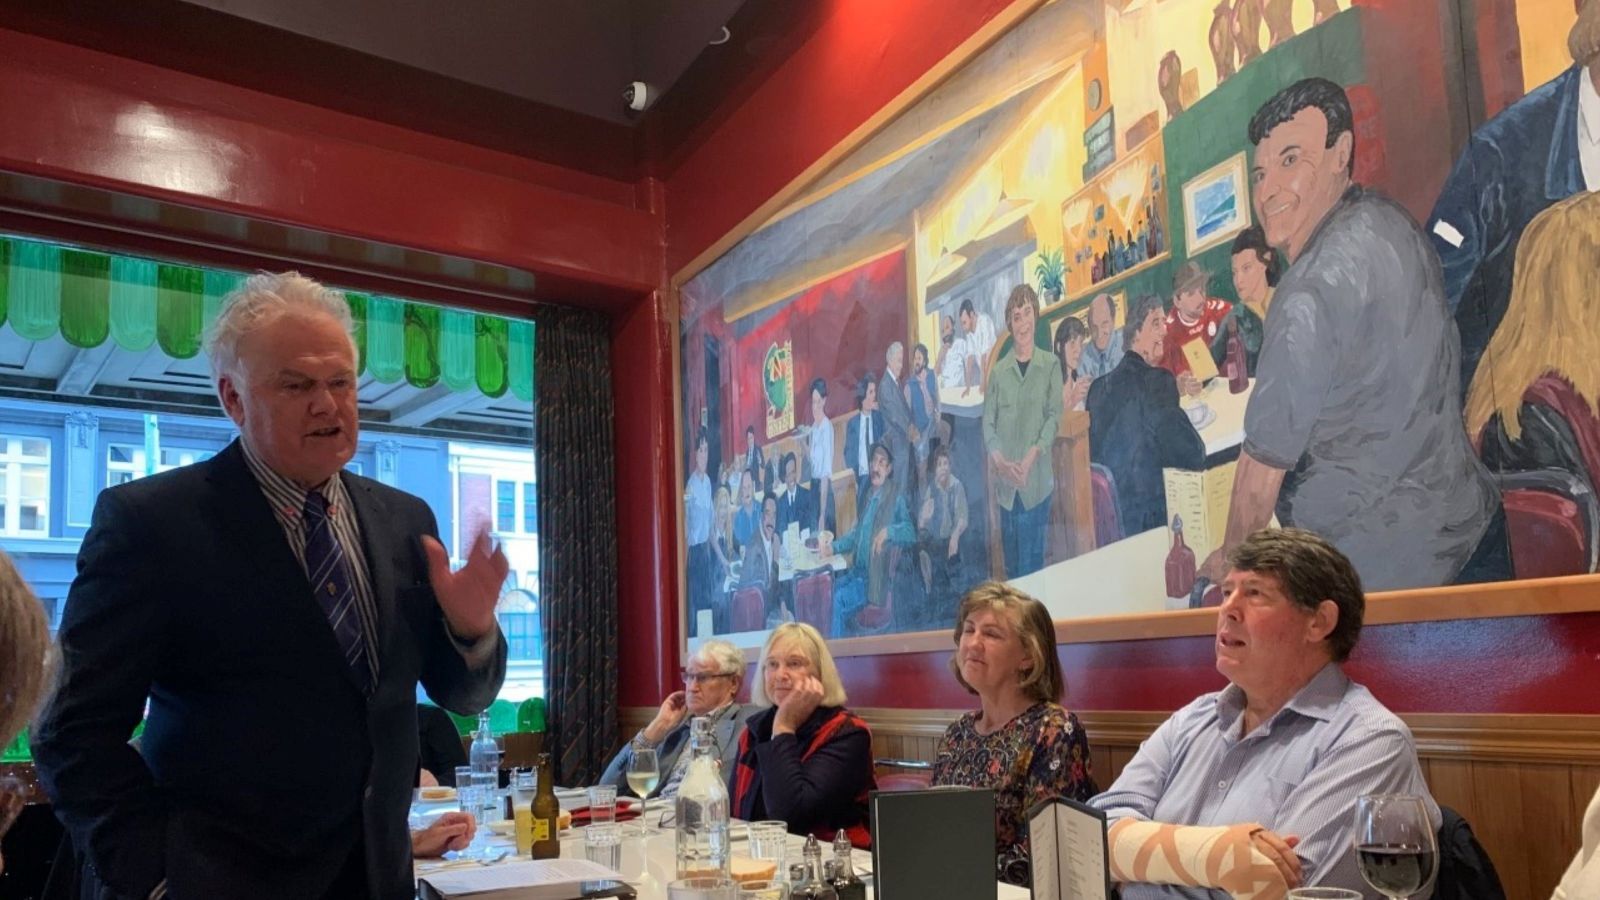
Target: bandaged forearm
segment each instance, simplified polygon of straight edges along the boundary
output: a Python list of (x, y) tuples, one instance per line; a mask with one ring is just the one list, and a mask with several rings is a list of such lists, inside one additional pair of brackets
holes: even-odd
[(1171, 825), (1125, 818), (1116, 821), (1109, 830), (1112, 877), (1122, 882), (1163, 884), (1222, 889), (1238, 900), (1282, 900), (1288, 889), (1281, 872), (1255, 845), (1250, 835), (1262, 827), (1253, 823), (1214, 827)]

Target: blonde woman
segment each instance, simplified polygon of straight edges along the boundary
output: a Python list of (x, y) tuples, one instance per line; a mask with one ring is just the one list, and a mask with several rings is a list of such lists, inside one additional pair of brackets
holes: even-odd
[(718, 486), (715, 491), (713, 505), (712, 549), (719, 566), (720, 577), (725, 579), (731, 575), (731, 563), (737, 556), (734, 547), (733, 520), (734, 519), (730, 493), (726, 486)]
[(996, 806), (996, 860), (999, 879), (1016, 884), (1030, 883), (1027, 809), (1043, 799), (1065, 796), (1085, 802), (1098, 791), (1093, 779), (1087, 738), (1075, 715), (1060, 705), (1065, 685), (1055, 647), (1054, 627), (1043, 603), (1005, 584), (991, 581), (976, 586), (964, 596), (959, 607), (953, 637), (957, 649), (949, 664), (961, 686), (978, 697), (981, 706), (950, 725), (940, 742), (932, 777), (934, 785), (959, 785), (994, 789)]
[(1481, 457), (1492, 470), (1511, 471), (1558, 467), (1593, 480), (1568, 423), (1548, 406), (1522, 403), (1525, 391), (1543, 376), (1558, 377), (1574, 388), (1592, 416), (1600, 412), (1600, 349), (1595, 345), (1592, 304), (1594, 274), (1600, 267), (1600, 193), (1582, 193), (1547, 208), (1531, 221), (1519, 241), (1507, 310), (1489, 343), (1468, 391), (1465, 414), (1468, 435), (1481, 441)]
[[(4, 553), (0, 553), (0, 748), (7, 747), (34, 715), (48, 684), (50, 636), (43, 607)], [(0, 780), (0, 838), (4, 835), (25, 803), (21, 783), (13, 780)], [(4, 860), (0, 857), (0, 872), (4, 867)]]
[(769, 636), (759, 661), (760, 673), (752, 685), (752, 704), (765, 708), (749, 720), (741, 736), (737, 761), (729, 781), (734, 816), (748, 821), (782, 819), (791, 833), (831, 840), (839, 830), (845, 831), (854, 845), (865, 849), (871, 845), (867, 808), (868, 792), (876, 788), (872, 765), (870, 732), (866, 723), (845, 708), (846, 695), (832, 657), (820, 633), (808, 623), (789, 623), (776, 627)]

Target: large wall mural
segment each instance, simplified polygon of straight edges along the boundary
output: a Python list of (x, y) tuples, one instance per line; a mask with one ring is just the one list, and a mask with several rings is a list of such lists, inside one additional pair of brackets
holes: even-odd
[(1249, 531), (1273, 522), (1318, 530), (1351, 556), (1370, 591), (1596, 571), (1600, 459), (1600, 335), (1586, 306), (1600, 251), (1600, 53), (1600, 0), (1367, 4), (1359, 0), (1111, 0), (1047, 2), (828, 171), (784, 209), (682, 285), (681, 376), (687, 630), (691, 639), (725, 634), (752, 645), (776, 622), (800, 618), (835, 638), (948, 628), (960, 593), (985, 578), (1007, 579), (1044, 601), (1058, 620), (1214, 605), (1227, 549)]

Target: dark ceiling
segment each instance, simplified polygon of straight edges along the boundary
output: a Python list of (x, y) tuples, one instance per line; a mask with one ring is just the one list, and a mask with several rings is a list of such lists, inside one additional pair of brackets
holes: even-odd
[[(829, 13), (830, 4), (779, 0), (246, 0), (0, 0), (0, 26), (619, 181), (666, 173), (715, 127), (727, 104), (808, 37)], [(624, 114), (622, 89), (636, 79), (662, 89), (661, 98), (637, 119)], [(713, 47), (726, 24), (732, 38)]]

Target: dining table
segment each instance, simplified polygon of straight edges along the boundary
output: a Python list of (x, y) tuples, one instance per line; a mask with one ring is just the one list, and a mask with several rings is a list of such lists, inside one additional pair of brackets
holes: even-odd
[[(670, 802), (653, 800), (643, 818), (643, 834), (639, 833), (640, 819), (623, 821), (619, 874), (636, 891), (638, 900), (668, 900), (667, 886), (676, 879), (675, 831), (671, 826)], [(493, 823), (483, 828), (484, 845), (492, 850), (491, 858), (505, 852), (494, 865), (518, 859), (509, 827)], [(434, 872), (483, 865), (466, 854), (451, 852), (443, 859), (415, 859), (414, 875), (420, 879)], [(412, 828), (420, 827), (441, 813), (459, 808), (455, 800), (430, 802), (414, 799), (411, 814)], [(585, 855), (583, 827), (565, 829), (559, 834), (561, 859), (583, 859)], [(854, 869), (867, 885), (867, 897), (874, 897), (871, 852), (857, 849), (851, 856)], [(565, 810), (579, 809), (588, 803), (583, 789), (557, 789), (557, 798)], [(734, 819), (730, 831), (733, 855), (744, 855), (748, 842), (745, 823)], [(1023, 900), (1030, 896), (1028, 889), (998, 882), (993, 900)], [(786, 864), (801, 861), (805, 837), (789, 834)], [(824, 859), (832, 859), (832, 848), (824, 845)], [(638, 803), (631, 798), (622, 798), (622, 803)]]

